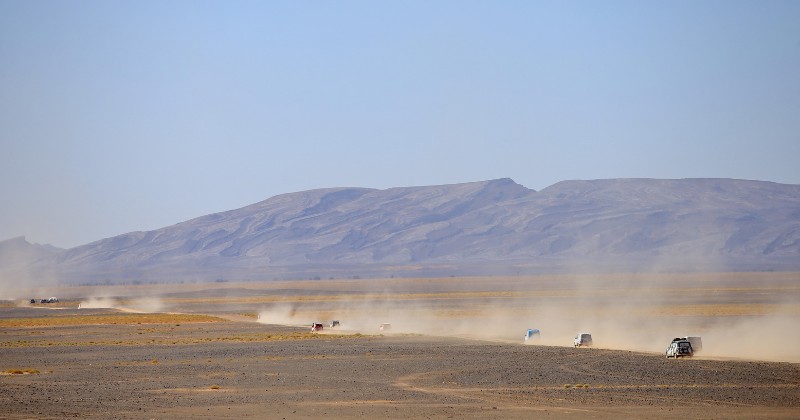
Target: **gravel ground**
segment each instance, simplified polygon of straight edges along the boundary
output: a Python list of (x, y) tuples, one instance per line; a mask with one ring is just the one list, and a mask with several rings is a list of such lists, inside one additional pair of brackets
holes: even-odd
[[(34, 328), (0, 327), (0, 418), (207, 418), (216, 417), (293, 418), (351, 417), (364, 418), (528, 418), (535, 417), (658, 418), (678, 416), (693, 418), (800, 418), (800, 365), (792, 363), (692, 359), (666, 360), (663, 355), (598, 349), (523, 345), (415, 335), (307, 335), (306, 329), (233, 321), (213, 323), (98, 325)], [(27, 313), (18, 309), (0, 308), (0, 319)], [(11, 374), (13, 369), (36, 369), (39, 373)]]

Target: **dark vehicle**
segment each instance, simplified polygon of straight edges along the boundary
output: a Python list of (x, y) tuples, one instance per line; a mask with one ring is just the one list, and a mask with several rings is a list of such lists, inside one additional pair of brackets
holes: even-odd
[(580, 333), (576, 335), (576, 336), (573, 343), (574, 347), (588, 346), (592, 346), (593, 342), (591, 334), (587, 333)]
[(693, 351), (691, 343), (687, 340), (682, 338), (675, 338), (670, 344), (666, 351), (666, 358), (692, 357), (694, 352)]
[(35, 304), (36, 302), (36, 300), (34, 299), (30, 299), (30, 304)]
[(319, 323), (312, 323), (311, 328), (311, 332), (318, 332), (323, 330), (323, 324)]

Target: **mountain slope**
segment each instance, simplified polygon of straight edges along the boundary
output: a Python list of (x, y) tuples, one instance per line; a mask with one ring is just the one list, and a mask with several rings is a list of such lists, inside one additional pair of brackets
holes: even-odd
[(550, 271), (729, 270), (800, 269), (800, 186), (765, 182), (722, 179), (655, 180), (651, 179), (621, 179), (586, 181), (563, 181), (537, 192), (505, 179), (463, 184), (385, 189), (331, 188), (280, 195), (240, 209), (205, 216), (153, 231), (128, 233), (67, 250), (37, 266), (55, 267), (69, 281), (108, 279), (154, 279), (160, 281), (184, 279), (302, 277), (315, 276), (493, 274)]
[(23, 237), (18, 237), (7, 240), (0, 241), (0, 267), (8, 268), (15, 267), (24, 267), (42, 259), (58, 254), (63, 251), (63, 249), (47, 245), (34, 244), (30, 243)]

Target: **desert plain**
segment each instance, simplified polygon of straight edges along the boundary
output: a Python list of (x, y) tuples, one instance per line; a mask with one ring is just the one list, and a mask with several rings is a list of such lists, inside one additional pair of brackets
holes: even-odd
[[(8, 290), (0, 308), (0, 418), (464, 418), (799, 418), (800, 408), (800, 273), (747, 273), (572, 275), (505, 277), (347, 279), (22, 288)], [(693, 358), (666, 359), (663, 352), (673, 337), (702, 336), (703, 349)], [(594, 346), (575, 348), (571, 339), (579, 332), (592, 333)], [(526, 342), (522, 337), (528, 328), (540, 329), (542, 335)], [(325, 330), (312, 334), (310, 324), (323, 323)], [(39, 303), (50, 296), (59, 296), (58, 303)]]

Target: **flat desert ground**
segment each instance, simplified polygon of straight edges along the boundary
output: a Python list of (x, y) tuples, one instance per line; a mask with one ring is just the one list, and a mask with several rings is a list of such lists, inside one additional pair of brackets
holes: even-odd
[[(705, 274), (665, 274), (450, 278), (436, 279), (369, 279), (118, 286), (92, 286), (7, 290), (8, 298), (0, 303), (0, 418), (327, 418), (667, 418), (800, 418), (800, 273), (709, 273)], [(666, 359), (663, 352), (673, 337), (702, 336), (703, 350), (694, 358)], [(574, 349), (571, 340), (579, 331), (593, 334), (595, 347)], [(523, 337), (526, 328), (541, 329), (541, 336), (525, 344)], [(61, 299), (55, 304), (27, 303), (54, 295)], [(326, 326), (320, 334), (308, 331), (312, 321)], [(342, 324), (337, 328), (327, 328), (334, 318)], [(392, 327), (379, 332), (381, 323)]]

